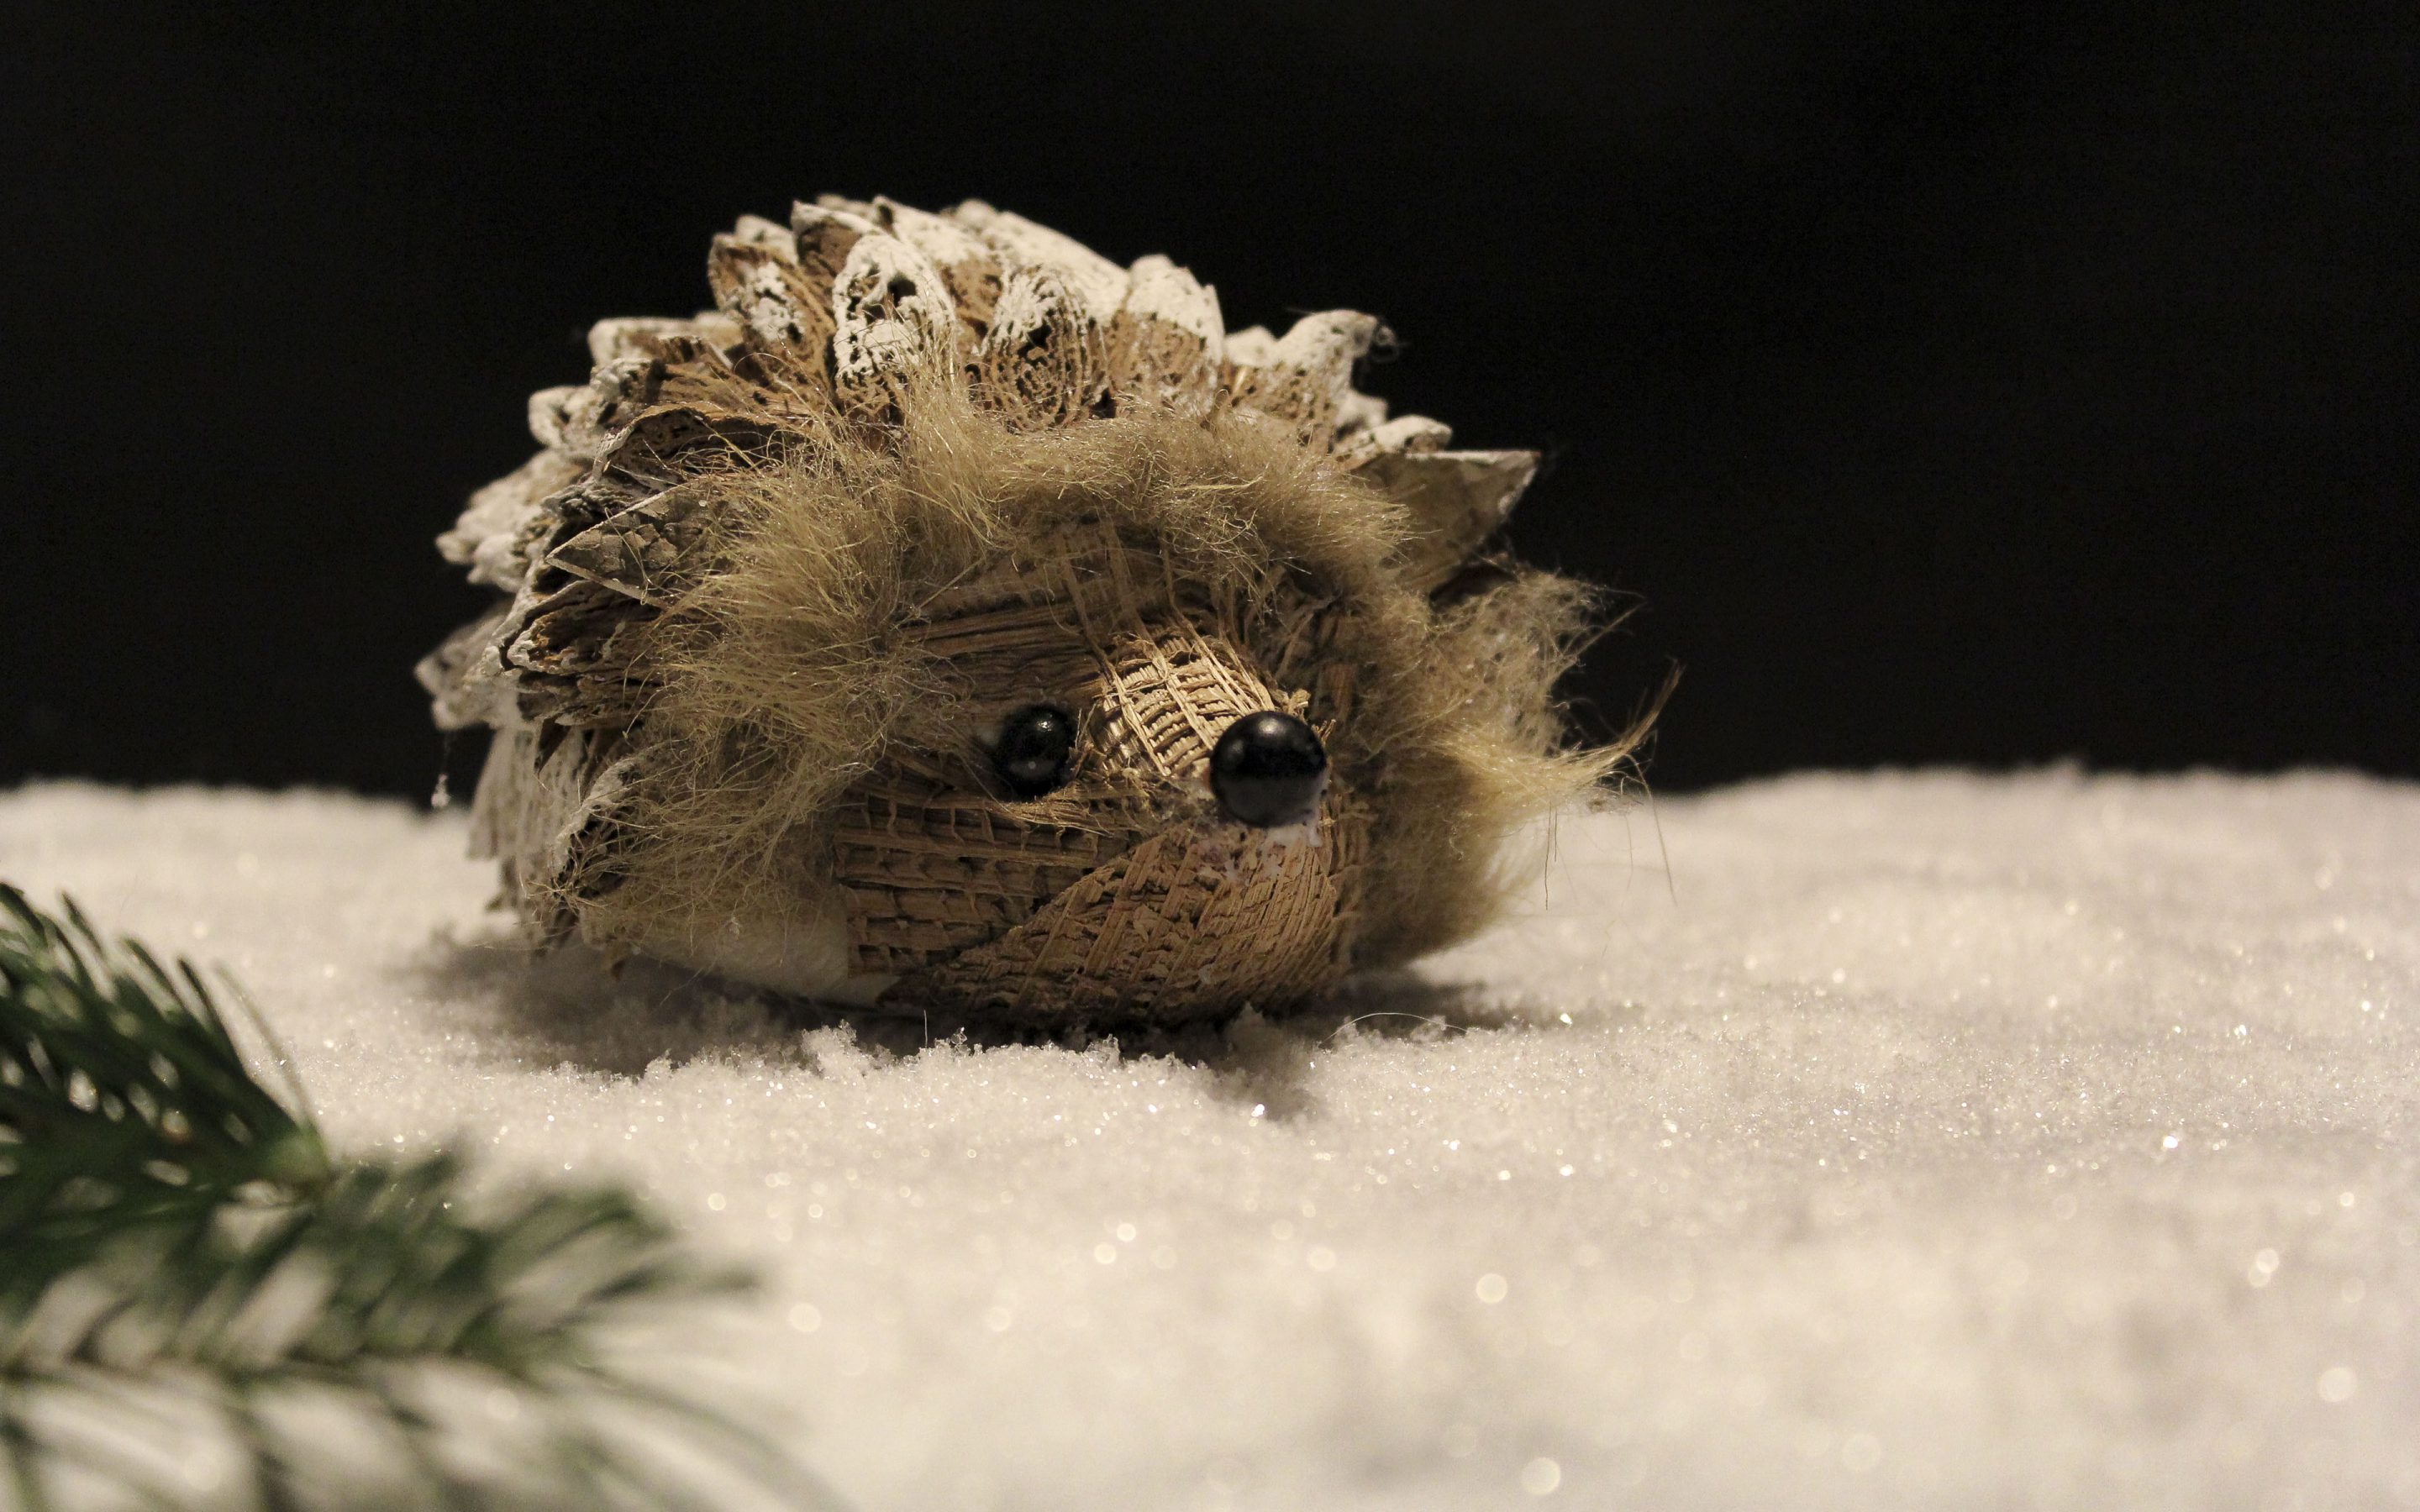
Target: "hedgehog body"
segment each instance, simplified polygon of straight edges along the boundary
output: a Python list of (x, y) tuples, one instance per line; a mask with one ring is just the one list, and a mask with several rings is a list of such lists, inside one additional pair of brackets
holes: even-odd
[(1180, 1019), (1298, 1002), (1354, 969), (1398, 963), (1469, 933), (1502, 898), (1501, 845), (1527, 819), (1600, 783), (1623, 751), (1569, 749), (1552, 691), (1585, 616), (1583, 590), (1482, 552), (1536, 465), (1532, 453), (1448, 451), (1444, 425), (1387, 411), (1350, 381), (1378, 326), (1350, 311), (1308, 316), (1284, 335), (1224, 330), (1215, 293), (1162, 256), (1121, 268), (1060, 234), (974, 202), (942, 214), (830, 198), (717, 238), (708, 261), (716, 309), (689, 319), (609, 319), (593, 331), (591, 380), (533, 398), (537, 456), (476, 495), (440, 549), (506, 597), (422, 664), (441, 726), (495, 731), (473, 812), (475, 843), (501, 859), (508, 895), (541, 942), (577, 938), (820, 999), (1045, 1024)]

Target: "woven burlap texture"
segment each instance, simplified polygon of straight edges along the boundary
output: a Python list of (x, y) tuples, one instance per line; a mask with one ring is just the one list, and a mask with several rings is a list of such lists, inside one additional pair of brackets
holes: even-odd
[[(1354, 391), (1350, 375), (1378, 326), (1351, 311), (1308, 316), (1284, 335), (1223, 330), (1214, 293), (1163, 257), (1119, 267), (1057, 233), (972, 201), (943, 215), (828, 197), (782, 224), (745, 217), (708, 258), (718, 309), (690, 319), (602, 322), (590, 383), (533, 398), (537, 457), (478, 495), (441, 548), (510, 599), (423, 663), (441, 725), (494, 729), (473, 826), (537, 938), (654, 955), (794, 992), (1046, 1024), (1182, 1017), (1301, 1001), (1352, 969), (1403, 960), (1471, 933), (1506, 893), (1499, 844), (1525, 821), (1619, 772), (1625, 748), (1570, 750), (1551, 688), (1584, 627), (1585, 592), (1483, 554), (1485, 541), (1534, 469), (1530, 454), (1446, 451), (1447, 430)], [(1332, 778), (1312, 821), (1262, 831), (1223, 816), (1206, 780), (1209, 752), (1234, 719), (1265, 709), (1303, 717), (1330, 749)], [(1041, 798), (1017, 798), (988, 770), (987, 743), (1002, 717), (1034, 702), (1068, 709), (1079, 732), (1069, 780)]]
[(849, 792), (834, 832), (833, 875), (845, 890), (856, 969), (901, 979), (886, 997), (1001, 1017), (1161, 1015), (1192, 1001), (1287, 1003), (1328, 984), (1346, 968), (1367, 817), (1342, 794), (1329, 794), (1314, 822), (1272, 834), (1219, 819), (1202, 778), (1212, 749), (1233, 721), (1264, 709), (1295, 713), (1329, 736), (1349, 702), (1349, 681), (1331, 676), (1318, 692), (1285, 682), (1317, 666), (1322, 618), (1313, 606), (1294, 602), (1248, 617), (1233, 604), (1191, 603), (1154, 559), (1094, 529), (1049, 544), (1042, 575), (1006, 573), (961, 596), (992, 606), (938, 620), (921, 631), (927, 650), (978, 687), (1047, 687), (1084, 714), (1070, 782), (1046, 798), (1020, 803), (969, 788), (970, 771), (894, 771)]

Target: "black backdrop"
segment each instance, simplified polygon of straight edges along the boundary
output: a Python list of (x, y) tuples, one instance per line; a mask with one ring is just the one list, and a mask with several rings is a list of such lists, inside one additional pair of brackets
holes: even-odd
[(2413, 188), (2420, 147), (2420, 8), (1815, 0), (950, 10), (913, 5), (583, 8), (59, 7), (14, 22), (3, 49), (11, 205), (0, 240), (8, 364), (0, 781), (35, 772), (427, 791), (441, 760), (408, 665), (478, 602), (428, 548), (469, 489), (522, 459), (524, 394), (584, 376), (581, 332), (597, 316), (694, 309), (710, 231), (823, 190), (935, 205), (980, 194), (1125, 257), (1164, 249), (1217, 285), (1234, 325), (1339, 304), (1382, 313), (1404, 346), (1367, 386), (1481, 444), (1544, 444), (1554, 464), (1516, 520), (1521, 549), (1638, 595), (1645, 608), (1592, 657), (1575, 692), (1609, 722), (1683, 663), (1652, 774), (1668, 790), (1807, 764), (2081, 761), (2121, 768), (2325, 763), (2420, 773), (2420, 531), (2415, 530)]

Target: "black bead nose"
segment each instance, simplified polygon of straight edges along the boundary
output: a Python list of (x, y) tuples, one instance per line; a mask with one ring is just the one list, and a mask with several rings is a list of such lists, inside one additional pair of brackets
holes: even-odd
[(1326, 778), (1327, 763), (1324, 748), (1313, 731), (1299, 718), (1271, 711), (1247, 715), (1231, 725), (1218, 742), (1210, 759), (1211, 784), (1224, 810), (1233, 818), (1257, 827), (1271, 827), (1307, 820), (1313, 815)]

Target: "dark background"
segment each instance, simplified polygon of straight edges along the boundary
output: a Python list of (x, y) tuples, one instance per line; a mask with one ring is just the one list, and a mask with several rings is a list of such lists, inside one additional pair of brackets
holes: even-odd
[(524, 395), (585, 376), (582, 332), (597, 316), (695, 309), (711, 231), (823, 190), (938, 206), (980, 194), (1122, 258), (1165, 250), (1218, 285), (1232, 326), (1341, 304), (1382, 314), (1404, 345), (1363, 386), (1455, 424), (1464, 445), (1544, 444), (1554, 464), (1515, 521), (1522, 550), (1637, 594), (1645, 607), (1592, 657), (1576, 688), (1601, 722), (1617, 721), (1683, 663), (1652, 774), (1668, 790), (1809, 764), (2082, 762), (2116, 769), (2335, 764), (2420, 773), (2420, 561), (2413, 416), (2420, 7), (1676, 1), (1621, 5), (1142, 7), (1013, 13), (896, 5), (591, 8), (59, 6), (12, 23), (0, 64), (12, 201), (0, 239), (8, 363), (0, 780), (38, 773), (427, 791), (442, 760), (409, 664), (481, 602), (429, 548), (470, 489), (524, 458)]

